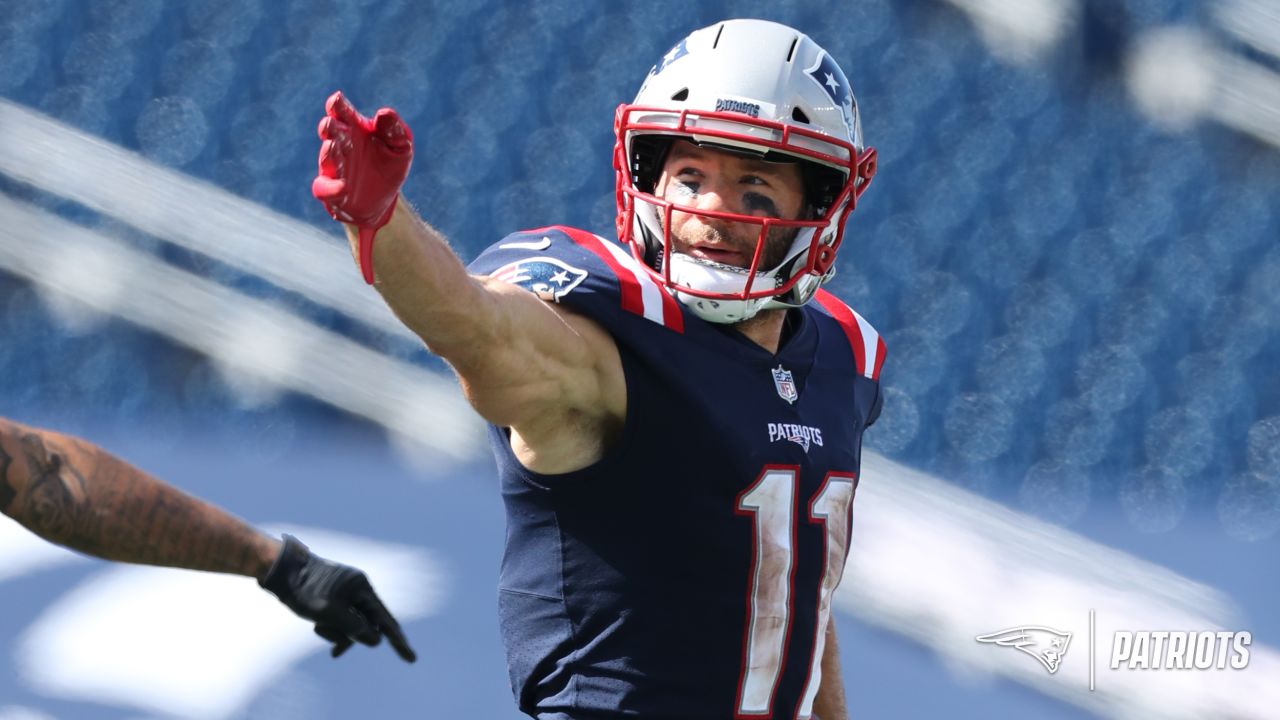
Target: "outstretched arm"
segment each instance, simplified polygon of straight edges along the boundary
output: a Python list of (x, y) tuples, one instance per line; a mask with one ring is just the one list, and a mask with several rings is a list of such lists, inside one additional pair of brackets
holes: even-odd
[(51, 431), (29, 427), (0, 417), (0, 510), (42, 538), (81, 552), (109, 560), (251, 576), (299, 616), (315, 623), (315, 632), (332, 643), (335, 658), (356, 642), (376, 646), (385, 636), (404, 660), (411, 662), (416, 658), (398, 624), (375, 593), (363, 572), (311, 554), (304, 544), (286, 535), (284, 542), (268, 537), (220, 508), (185, 493), (128, 464), (87, 441)]
[[(361, 116), (339, 92), (330, 97), (318, 130), (322, 141), (318, 173), (311, 190), (335, 218), (343, 222), (359, 265), (401, 321), (453, 367), (471, 404), (487, 421), (514, 429), (523, 440), (543, 448), (560, 446), (565, 426), (601, 428), (620, 421), (626, 409), (621, 364), (611, 337), (594, 322), (552, 306), (520, 288), (484, 277), (471, 276), (441, 234), (421, 219), (398, 192), (412, 158), (412, 134), (393, 111), (383, 108), (372, 119)], [(558, 463), (572, 464), (567, 457), (543, 461), (541, 472), (559, 472)]]
[[(469, 400), (481, 415), (495, 424), (525, 429), (534, 421), (560, 415), (555, 410), (597, 411), (605, 394), (602, 360), (615, 355), (611, 338), (593, 322), (554, 308), (521, 288), (488, 277), (470, 275), (443, 236), (419, 216), (402, 197), (389, 223), (379, 231), (373, 254), (377, 290), (402, 322), (422, 338), (429, 350), (448, 361), (459, 376)], [(354, 247), (358, 230), (348, 224), (347, 231)]]
[(47, 540), (93, 556), (111, 560), (228, 573), (264, 578), (280, 550), (281, 544), (224, 511), (160, 481), (83, 440), (45, 430), (32, 428), (0, 418), (0, 511)]

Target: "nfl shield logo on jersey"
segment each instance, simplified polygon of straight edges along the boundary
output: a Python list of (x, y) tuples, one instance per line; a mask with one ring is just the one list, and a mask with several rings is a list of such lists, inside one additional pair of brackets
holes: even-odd
[(791, 370), (785, 370), (781, 365), (771, 371), (776, 389), (780, 397), (789, 403), (794, 403), (798, 398), (798, 394)]

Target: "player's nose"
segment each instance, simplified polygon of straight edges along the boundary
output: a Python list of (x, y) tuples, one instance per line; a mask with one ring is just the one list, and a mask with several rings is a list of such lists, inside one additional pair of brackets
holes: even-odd
[(708, 180), (703, 182), (694, 205), (697, 209), (712, 212), (736, 212), (730, 203), (727, 190), (719, 184)]

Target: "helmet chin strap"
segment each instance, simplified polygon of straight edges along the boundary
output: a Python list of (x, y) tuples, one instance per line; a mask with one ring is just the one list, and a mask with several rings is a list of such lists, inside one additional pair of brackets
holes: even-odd
[[(727, 295), (742, 293), (750, 275), (747, 270), (710, 261), (681, 253), (672, 253), (671, 258), (671, 279), (682, 286)], [(706, 298), (674, 289), (675, 297), (705, 321), (717, 323), (737, 323), (751, 318), (763, 308), (767, 298), (741, 300), (737, 299)], [(777, 283), (772, 272), (756, 272), (753, 287)]]

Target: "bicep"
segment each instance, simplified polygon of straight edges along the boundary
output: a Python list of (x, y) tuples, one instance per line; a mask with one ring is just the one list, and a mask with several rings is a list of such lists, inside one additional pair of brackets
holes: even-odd
[(485, 419), (497, 425), (518, 427), (532, 419), (557, 411), (598, 410), (604, 397), (609, 353), (614, 352), (611, 337), (593, 321), (543, 301), (526, 289), (478, 275), (486, 307), (477, 309), (476, 317), (487, 326), (478, 329), (479, 341), (447, 358), (459, 378), (469, 402)]

